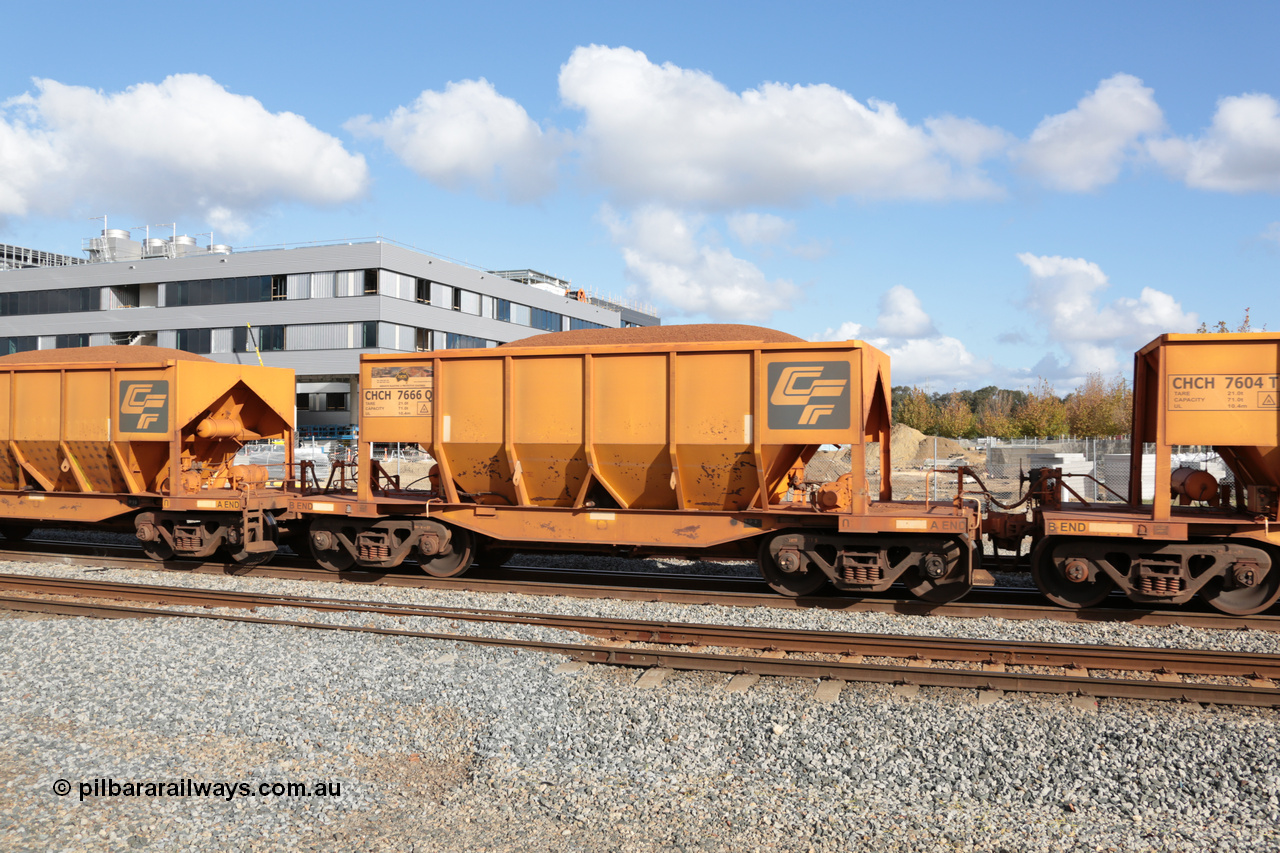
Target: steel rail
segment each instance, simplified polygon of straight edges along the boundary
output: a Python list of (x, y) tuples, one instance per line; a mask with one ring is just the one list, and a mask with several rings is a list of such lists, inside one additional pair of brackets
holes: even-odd
[(682, 652), (624, 650), (585, 644), (559, 643), (382, 628), (157, 609), (92, 603), (37, 601), (11, 597), (0, 600), (4, 608), (65, 615), (105, 618), (190, 618), (270, 626), (371, 634), (462, 643), (508, 649), (531, 650), (559, 654), (584, 662), (641, 668), (661, 667), (674, 670), (732, 673), (752, 673), (761, 675), (1000, 691), (1089, 695), (1093, 697), (1185, 701), (1210, 704), (1280, 707), (1280, 689), (1269, 687), (1193, 684), (1091, 677), (1086, 674), (1048, 675), (873, 664), (857, 661), (823, 661)]
[(857, 633), (628, 619), (424, 605), (174, 587), (33, 576), (0, 576), (0, 589), (50, 595), (85, 596), (155, 602), (172, 605), (239, 608), (293, 607), (322, 611), (357, 612), (393, 616), (541, 626), (629, 642), (675, 645), (728, 647), (803, 653), (994, 663), (1024, 666), (1048, 666), (1117, 671), (1142, 671), (1255, 678), (1280, 678), (1280, 655), (1136, 646), (1112, 646)]
[[(636, 579), (636, 585), (616, 585), (599, 582), (604, 573), (582, 572), (591, 582), (518, 580), (509, 568), (502, 577), (465, 576), (453, 578), (436, 578), (421, 574), (389, 574), (354, 571), (334, 572), (275, 563), (248, 569), (231, 562), (156, 562), (122, 546), (86, 546), (77, 544), (61, 553), (46, 553), (20, 549), (0, 551), (0, 560), (43, 562), (66, 565), (209, 574), (228, 574), (276, 579), (333, 582), (452, 591), (598, 598), (743, 607), (763, 606), (778, 609), (823, 609), (925, 616), (935, 615), (959, 618), (1045, 619), (1066, 622), (1122, 622), (1135, 625), (1280, 631), (1280, 615), (1239, 616), (1183, 609), (1135, 609), (1126, 601), (1119, 606), (1071, 610), (1052, 605), (970, 600), (934, 604), (914, 598), (862, 598), (847, 596), (783, 597), (761, 583), (757, 592), (678, 589), (642, 585), (654, 577), (646, 574), (612, 573), (609, 580)], [(725, 583), (754, 583), (748, 579), (725, 576)], [(674, 576), (705, 583), (709, 576)]]

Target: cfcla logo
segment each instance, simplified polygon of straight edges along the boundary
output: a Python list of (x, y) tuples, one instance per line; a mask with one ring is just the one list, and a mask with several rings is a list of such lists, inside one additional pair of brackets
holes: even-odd
[(769, 364), (769, 379), (772, 390), (769, 400), (769, 427), (774, 428), (819, 428), (846, 429), (849, 424), (849, 366), (847, 362), (821, 362), (797, 364)]
[(158, 433), (167, 431), (167, 416), (168, 382), (163, 380), (141, 382), (135, 381), (121, 381), (120, 392), (120, 427), (122, 431)]
[(822, 379), (824, 368), (820, 366), (789, 366), (784, 369), (771, 397), (772, 405), (805, 406), (799, 418), (799, 425), (813, 425), (819, 417), (835, 412), (835, 404), (816, 404), (811, 401), (819, 397), (839, 397), (848, 383), (843, 379)]

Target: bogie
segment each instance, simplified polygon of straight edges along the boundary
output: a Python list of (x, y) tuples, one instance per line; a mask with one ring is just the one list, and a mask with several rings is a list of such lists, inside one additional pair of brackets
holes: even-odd
[(861, 593), (883, 592), (896, 583), (904, 583), (913, 594), (927, 601), (942, 602), (958, 599), (971, 589), (973, 549), (966, 540), (958, 537), (867, 535), (831, 535), (800, 531), (786, 531), (766, 538), (761, 545), (759, 560), (762, 574), (776, 592), (790, 596), (812, 595), (828, 583), (841, 591)]
[(1098, 605), (1114, 588), (1124, 593), (1131, 601), (1144, 605), (1181, 605), (1199, 595), (1212, 606), (1224, 612), (1243, 615), (1264, 611), (1280, 598), (1280, 567), (1274, 568), (1270, 550), (1247, 541), (1157, 542), (1135, 539), (1092, 539), (1065, 537), (1049, 537), (1041, 541), (1032, 554), (1032, 573), (1038, 587), (1051, 600), (1070, 609)]

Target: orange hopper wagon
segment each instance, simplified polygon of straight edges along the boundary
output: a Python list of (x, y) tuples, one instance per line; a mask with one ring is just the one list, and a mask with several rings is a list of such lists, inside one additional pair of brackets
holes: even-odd
[(292, 370), (223, 364), (180, 351), (152, 347), (106, 346), (20, 353), (0, 358), (0, 528), (8, 538), (22, 538), (36, 527), (92, 524), (134, 530), (149, 554), (156, 559), (209, 557), (221, 547), (235, 560), (258, 563), (276, 551), (276, 516), (288, 505), (278, 491), (267, 488), (266, 468), (232, 464), (237, 450), (250, 439), (281, 439), (292, 450), (294, 387)]
[[(432, 574), (458, 574), (475, 558), (498, 563), (515, 549), (757, 557), (769, 582), (786, 595), (808, 594), (829, 582), (845, 589), (882, 589), (901, 579), (925, 597), (953, 597), (968, 589), (975, 561), (971, 536), (978, 526), (974, 506), (892, 502), (888, 460), (890, 424), (888, 358), (860, 341), (813, 343), (770, 330), (746, 326), (678, 326), (555, 333), (490, 349), (364, 356), (361, 363), (360, 472), (358, 492), (312, 503), (312, 551), (329, 568), (388, 568), (411, 556)], [(419, 443), (438, 463), (431, 491), (402, 490), (371, 460), (374, 443)], [(849, 471), (831, 483), (805, 484), (803, 467), (823, 444), (849, 447)], [(871, 468), (884, 473), (877, 491), (867, 487)], [(869, 442), (878, 442), (878, 455), (868, 458)]]

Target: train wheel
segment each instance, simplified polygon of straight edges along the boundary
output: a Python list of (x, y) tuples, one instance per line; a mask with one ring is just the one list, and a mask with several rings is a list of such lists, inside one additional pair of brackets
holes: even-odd
[(240, 551), (229, 554), (231, 558), (237, 567), (237, 573), (241, 570), (247, 570), (267, 562), (277, 553), (275, 551), (263, 552), (252, 552)]
[(350, 569), (355, 562), (355, 557), (343, 549), (321, 551), (313, 547), (312, 556), (323, 570), (334, 572), (341, 572)]
[(909, 591), (919, 599), (933, 603), (946, 603), (960, 599), (972, 589), (972, 585), (962, 577), (952, 577), (952, 573), (959, 561), (963, 546), (956, 542), (950, 542), (944, 554), (930, 553), (926, 555), (919, 566), (907, 578)]
[(800, 597), (814, 594), (827, 583), (828, 577), (797, 550), (779, 548), (784, 537), (778, 536), (767, 539), (761, 543), (758, 560), (762, 576), (774, 591), (788, 597)]
[(1280, 566), (1273, 564), (1261, 582), (1251, 586), (1236, 585), (1227, 589), (1225, 578), (1217, 578), (1207, 583), (1200, 593), (1201, 597), (1214, 608), (1222, 612), (1234, 615), (1252, 615), (1268, 609), (1280, 599)]
[(159, 562), (163, 562), (174, 559), (175, 553), (174, 549), (163, 539), (156, 540), (142, 543), (142, 548), (145, 554), (151, 559)]
[(917, 582), (909, 588), (910, 592), (918, 598), (931, 603), (946, 603), (958, 600), (971, 591), (972, 585), (962, 579), (949, 581), (945, 580), (936, 581), (921, 572), (917, 576)]
[(436, 555), (420, 560), (420, 565), (424, 572), (434, 577), (443, 578), (455, 577), (464, 573), (471, 564), (475, 551), (475, 538), (468, 530), (452, 527), (450, 537), (451, 549), (449, 553)]
[(1044, 539), (1036, 547), (1031, 556), (1031, 568), (1034, 581), (1043, 594), (1054, 603), (1070, 609), (1080, 609), (1095, 606), (1104, 600), (1114, 589), (1114, 582), (1098, 567), (1088, 559), (1057, 556), (1055, 550), (1058, 543), (1051, 539)]
[(34, 525), (12, 524), (0, 525), (0, 532), (6, 540), (17, 541), (26, 539), (35, 529)]
[(339, 539), (338, 531), (318, 522), (313, 522), (307, 536), (312, 557), (325, 571), (340, 572), (348, 570), (355, 564), (356, 558)]

